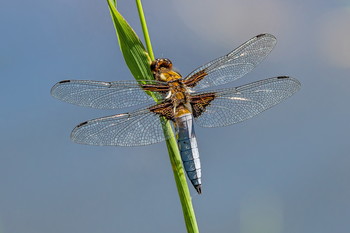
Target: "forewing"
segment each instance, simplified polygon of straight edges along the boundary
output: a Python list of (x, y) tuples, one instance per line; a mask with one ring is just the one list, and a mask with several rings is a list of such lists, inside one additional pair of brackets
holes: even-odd
[(143, 85), (154, 86), (158, 86), (161, 88), (166, 88), (165, 84), (155, 81), (145, 81), (145, 84), (140, 84), (135, 81), (122, 81), (108, 82), (98, 81), (76, 80), (65, 80), (58, 83), (51, 88), (51, 95), (60, 100), (76, 105), (101, 109), (114, 109), (128, 107), (150, 102), (154, 99), (146, 93), (142, 88)]
[[(234, 124), (246, 120), (272, 107), (292, 95), (299, 90), (301, 85), (299, 81), (290, 77), (282, 76), (280, 77), (271, 78), (255, 82), (235, 88), (225, 89), (215, 93), (215, 97), (196, 119), (197, 124), (203, 127), (219, 127)], [(213, 94), (208, 92), (209, 93), (199, 93), (199, 95)]]
[(233, 81), (243, 76), (249, 72), (265, 58), (269, 54), (276, 44), (276, 39), (273, 35), (267, 34), (261, 34), (249, 40), (242, 45), (226, 55), (218, 58), (196, 69), (185, 78), (185, 83), (196, 90), (225, 84)]
[(147, 108), (130, 113), (120, 114), (96, 119), (84, 122), (75, 127), (71, 134), (71, 138), (74, 142), (82, 144), (96, 145), (105, 146), (105, 145), (112, 146), (138, 146), (151, 144), (160, 142), (166, 139), (165, 138), (162, 128), (162, 122), (157, 114), (150, 112)]

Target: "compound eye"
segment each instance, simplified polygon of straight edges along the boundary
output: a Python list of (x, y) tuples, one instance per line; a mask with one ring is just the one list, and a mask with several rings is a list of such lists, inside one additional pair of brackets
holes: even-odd
[(164, 58), (162, 61), (161, 65), (159, 66), (170, 69), (172, 68), (172, 62), (168, 59)]
[(161, 59), (156, 59), (156, 60), (152, 62), (150, 67), (153, 72), (156, 72), (162, 68), (171, 69), (172, 67), (172, 62), (168, 59), (165, 58)]

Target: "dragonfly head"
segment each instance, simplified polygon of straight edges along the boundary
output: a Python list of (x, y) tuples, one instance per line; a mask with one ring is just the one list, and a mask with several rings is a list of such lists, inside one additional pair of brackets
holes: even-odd
[(153, 74), (156, 80), (161, 81), (165, 81), (167, 80), (163, 80), (161, 73), (166, 73), (172, 70), (172, 63), (169, 59), (163, 58), (160, 59), (157, 59), (152, 62), (150, 67)]

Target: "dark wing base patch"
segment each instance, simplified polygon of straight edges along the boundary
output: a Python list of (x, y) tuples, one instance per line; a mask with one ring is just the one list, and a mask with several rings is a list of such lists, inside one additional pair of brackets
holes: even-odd
[(210, 102), (214, 100), (216, 96), (216, 94), (214, 93), (204, 93), (206, 94), (202, 94), (191, 96), (191, 103), (193, 114), (194, 117), (197, 118), (203, 113), (208, 105), (210, 105)]
[(144, 89), (146, 91), (158, 92), (165, 93), (169, 91), (169, 86), (167, 84), (161, 85), (163, 84), (141, 84), (142, 89)]
[(174, 121), (175, 115), (174, 116), (173, 104), (169, 101), (170, 102), (166, 102), (155, 105), (148, 108), (149, 110), (150, 111), (164, 117), (168, 120), (170, 120)]
[(196, 86), (207, 74), (205, 71), (206, 70), (200, 70), (200, 71), (194, 74), (188, 78), (189, 79), (184, 80), (184, 84), (188, 87), (192, 88)]

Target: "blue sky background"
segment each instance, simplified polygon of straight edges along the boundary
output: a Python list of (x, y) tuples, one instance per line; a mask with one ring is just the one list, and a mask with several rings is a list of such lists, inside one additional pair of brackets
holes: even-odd
[[(199, 226), (201, 232), (282, 233), (344, 233), (350, 230), (350, 146), (349, 142), (350, 56), (350, 6), (347, 1), (291, 0), (286, 1), (270, 0), (263, 1), (253, 0), (192, 0), (162, 1), (150, 0), (143, 3), (156, 56), (169, 58), (184, 76), (200, 65), (227, 53), (255, 35), (266, 32), (277, 36), (278, 44), (268, 58), (252, 72), (232, 85), (238, 85), (278, 75), (289, 75), (299, 79), (303, 85), (301, 91), (281, 104), (248, 121), (230, 127), (210, 129), (196, 128), (203, 170), (203, 194), (198, 196), (190, 186)], [(35, 0), (31, 1), (2, 1), (0, 9), (0, 93), (1, 99), (0, 132), (0, 233), (24, 233), (166, 232), (170, 233), (185, 232), (181, 208), (165, 144), (131, 148), (86, 146), (71, 143), (69, 135), (74, 126), (86, 120), (122, 112), (87, 109), (60, 102), (50, 96), (50, 89), (56, 82), (66, 79), (87, 79), (108, 81), (133, 79), (126, 67), (119, 49), (106, 2), (89, 0), (66, 0), (54, 1)], [(141, 35), (136, 9), (132, 1), (119, 1), (119, 9), (134, 28)]]

